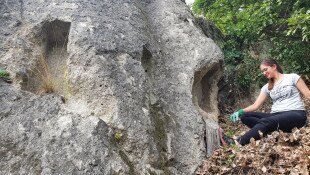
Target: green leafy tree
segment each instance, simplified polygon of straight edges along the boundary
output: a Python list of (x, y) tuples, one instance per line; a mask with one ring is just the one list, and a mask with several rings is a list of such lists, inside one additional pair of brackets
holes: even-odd
[(238, 73), (235, 82), (241, 87), (247, 87), (254, 82), (258, 82), (263, 79), (256, 67), (260, 61), (252, 56), (249, 51), (256, 50), (258, 43), (268, 42), (269, 47), (266, 57), (274, 58), (284, 67), (286, 71), (310, 76), (310, 54), (309, 50), (310, 26), (310, 0), (299, 0), (295, 1), (287, 0), (246, 0), (196, 0), (193, 5), (193, 11), (197, 14), (203, 15), (209, 20), (213, 21), (225, 36), (225, 42), (220, 45), (225, 56), (225, 62), (228, 68)]

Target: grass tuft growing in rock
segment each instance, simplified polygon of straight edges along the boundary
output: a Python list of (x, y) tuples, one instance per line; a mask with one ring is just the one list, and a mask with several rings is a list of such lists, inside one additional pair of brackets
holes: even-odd
[(39, 56), (38, 60), (38, 64), (35, 70), (33, 71), (35, 76), (38, 78), (39, 83), (39, 87), (38, 91), (40, 92), (47, 93), (51, 93), (55, 92), (56, 88), (56, 83), (53, 76), (50, 71), (49, 66), (47, 63), (46, 58), (43, 54)]

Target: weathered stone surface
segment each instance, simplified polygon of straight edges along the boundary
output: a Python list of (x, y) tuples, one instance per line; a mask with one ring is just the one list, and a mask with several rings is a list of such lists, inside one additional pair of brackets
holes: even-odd
[(11, 74), (13, 85), (0, 81), (1, 110), (0, 115), (0, 174), (165, 174), (192, 174), (205, 156), (218, 145), (217, 130), (217, 83), (222, 71), (222, 55), (219, 49), (210, 38), (207, 38), (196, 24), (187, 5), (179, 0), (157, 0), (137, 1), (121, 0), (117, 1), (51, 0), (34, 1), (12, 0), (3, 2), (0, 7), (0, 22), (6, 22), (0, 29), (0, 66), (7, 69)]
[[(60, 97), (56, 95), (36, 95), (23, 91), (21, 92), (1, 81), (0, 84), (1, 114), (0, 131), (1, 136), (0, 145), (0, 150), (1, 158), (0, 169), (1, 174), (72, 174), (112, 174), (115, 172), (129, 171), (129, 169), (122, 159), (118, 155), (118, 149), (114, 140), (110, 139), (109, 135), (112, 131), (103, 121), (94, 116), (83, 118), (81, 116), (62, 110), (62, 102)], [(122, 167), (123, 171), (119, 171), (119, 167)]]
[(200, 26), (204, 34), (208, 37), (212, 39), (216, 42), (219, 43), (224, 41), (224, 37), (222, 33), (215, 25), (212, 21), (209, 21), (203, 17), (197, 17), (195, 21), (196, 21), (197, 25)]

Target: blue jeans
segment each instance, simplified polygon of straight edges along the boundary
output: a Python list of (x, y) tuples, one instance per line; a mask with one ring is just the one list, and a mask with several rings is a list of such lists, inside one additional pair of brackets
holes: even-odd
[(237, 139), (238, 142), (242, 145), (249, 144), (250, 140), (252, 137), (256, 140), (260, 139), (259, 132), (257, 131), (260, 131), (265, 135), (272, 132), (277, 130), (281, 130), (284, 132), (291, 132), (291, 130), (295, 127), (299, 128), (304, 126), (306, 123), (307, 118), (306, 113), (304, 110), (291, 110), (293, 111), (288, 111), (275, 113), (271, 113), (251, 112), (245, 112), (244, 114), (241, 118), (242, 123), (246, 125), (251, 129), (242, 136)]

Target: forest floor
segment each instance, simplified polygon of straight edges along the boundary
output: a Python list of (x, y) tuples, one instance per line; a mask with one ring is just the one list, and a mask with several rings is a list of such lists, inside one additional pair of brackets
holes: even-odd
[[(256, 141), (253, 139), (250, 144), (243, 146), (239, 145), (223, 146), (213, 152), (213, 154), (207, 158), (196, 172), (196, 175), (223, 174), (241, 174), (239, 175), (248, 174), (272, 174), (308, 175), (310, 171), (310, 122), (308, 125), (299, 129), (294, 129), (292, 133), (284, 133), (281, 131), (277, 131), (261, 139)], [(229, 114), (225, 114), (219, 118), (219, 125), (222, 127), (226, 134), (235, 138), (249, 130), (246, 126), (240, 123), (232, 123), (227, 120)], [(305, 104), (308, 115), (308, 121), (310, 121), (310, 100), (304, 99)], [(269, 105), (263, 107), (262, 111), (268, 111)]]

